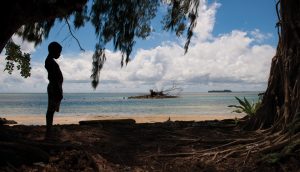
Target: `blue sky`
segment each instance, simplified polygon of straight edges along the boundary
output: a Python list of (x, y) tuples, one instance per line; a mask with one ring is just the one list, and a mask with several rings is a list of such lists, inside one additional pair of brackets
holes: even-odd
[(259, 29), (263, 33), (271, 33), (273, 36), (263, 42), (273, 46), (277, 46), (277, 42), (278, 38), (276, 34), (277, 34), (277, 30), (275, 27), (277, 21), (275, 6), (276, 3), (275, 0), (253, 0), (249, 1), (241, 0), (219, 0), (218, 2), (222, 4), (218, 10), (216, 16), (217, 20), (214, 29), (213, 34), (227, 33), (232, 30), (237, 29), (245, 31), (251, 31), (249, 30)]
[[(47, 55), (47, 45), (52, 41), (59, 41), (63, 46), (62, 56), (58, 62), (65, 77), (64, 88), (65, 92), (131, 92), (135, 91), (142, 92), (151, 88), (162, 89), (175, 82), (186, 91), (206, 91), (210, 89), (231, 89), (235, 91), (263, 91), (266, 87), (271, 58), (274, 56), (278, 38), (275, 26), (277, 20), (274, 0), (257, 0), (249, 1), (233, 0), (227, 1), (223, 0), (209, 1), (201, 0), (200, 11), (198, 22), (189, 52), (183, 56), (184, 37), (176, 38), (174, 33), (164, 32), (159, 24), (160, 14), (153, 23), (155, 31), (147, 40), (137, 40), (132, 56), (132, 60), (126, 68), (120, 69), (120, 53), (108, 50), (107, 62), (101, 74), (101, 82), (96, 91), (92, 89), (89, 82), (91, 57), (96, 41), (93, 28), (90, 24), (74, 33), (86, 51), (81, 53), (75, 40), (69, 36), (67, 27), (65, 23), (58, 23), (51, 32), (49, 38), (36, 48), (31, 43), (21, 42), (17, 37), (13, 38), (23, 44), (23, 50), (32, 53), (32, 78), (24, 79), (19, 76), (16, 70), (12, 76), (2, 72), (0, 76), (1, 83), (0, 92), (46, 92), (47, 74), (43, 66), (44, 60)], [(2, 53), (0, 70), (4, 65)]]

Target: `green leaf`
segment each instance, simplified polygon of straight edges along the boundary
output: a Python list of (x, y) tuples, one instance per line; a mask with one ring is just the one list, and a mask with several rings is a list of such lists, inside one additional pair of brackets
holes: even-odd
[(10, 74), (12, 74), (13, 71), (16, 63), (17, 70), (20, 70), (20, 73), (22, 77), (26, 78), (30, 76), (31, 75), (30, 70), (31, 72), (30, 61), (30, 54), (26, 53), (22, 53), (21, 49), (20, 51), (20, 46), (16, 44), (11, 40), (10, 40), (5, 47), (6, 51), (5, 55), (7, 55), (8, 56), (4, 59), (7, 61), (6, 64), (4, 71), (6, 71)]
[(246, 107), (245, 101), (244, 103), (240, 98), (236, 97), (235, 97), (238, 101), (240, 105), (243, 105), (241, 106)]
[(248, 100), (244, 97), (244, 101), (247, 107), (251, 107), (251, 105)]
[(238, 109), (237, 110), (233, 110), (232, 112), (239, 113), (243, 113), (243, 111)]
[(239, 113), (243, 113), (243, 112), (250, 116), (255, 114), (257, 109), (258, 109), (261, 103), (259, 100), (257, 103), (254, 103), (250, 104), (250, 103), (244, 96), (244, 99), (243, 100), (235, 96), (235, 98), (238, 102), (241, 105), (230, 105), (227, 107), (231, 107), (236, 108), (233, 112)]

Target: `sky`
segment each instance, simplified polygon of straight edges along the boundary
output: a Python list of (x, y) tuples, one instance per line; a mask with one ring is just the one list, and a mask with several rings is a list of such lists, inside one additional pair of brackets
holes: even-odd
[(69, 36), (68, 29), (65, 23), (58, 23), (52, 30), (49, 37), (36, 47), (32, 43), (24, 42), (17, 36), (13, 36), (13, 40), (21, 45), (22, 50), (31, 54), (31, 65), (32, 69), (30, 78), (22, 78), (16, 69), (11, 76), (4, 71), (5, 61), (4, 51), (0, 56), (0, 93), (27, 92), (45, 93), (47, 89), (47, 72), (44, 66), (44, 61), (47, 55), (47, 47), (50, 42), (55, 41), (59, 42), (63, 47), (62, 55), (57, 61), (62, 71), (64, 78), (63, 88), (65, 92), (146, 92), (150, 89), (163, 90), (174, 84), (182, 88), (186, 92), (204, 92), (215, 89), (229, 89), (233, 91), (262, 91), (266, 89), (272, 57), (275, 55), (278, 38), (275, 26), (277, 20), (274, 0), (254, 0), (250, 1), (232, 0), (200, 0), (199, 15), (193, 37), (187, 54), (184, 54), (185, 37), (176, 38), (175, 33), (162, 31), (160, 23), (162, 8), (157, 18), (152, 23), (156, 30), (145, 40), (137, 40), (131, 57), (131, 61), (126, 67), (120, 68), (121, 55), (119, 51), (114, 52), (108, 45), (107, 54), (107, 60), (101, 73), (100, 83), (95, 91), (91, 86), (90, 81), (92, 56), (96, 41), (93, 28), (90, 24), (81, 29), (73, 31), (85, 50), (81, 52), (75, 40)]

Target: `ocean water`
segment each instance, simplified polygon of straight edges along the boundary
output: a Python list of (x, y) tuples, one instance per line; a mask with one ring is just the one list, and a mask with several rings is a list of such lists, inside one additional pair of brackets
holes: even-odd
[[(126, 99), (130, 96), (143, 95), (138, 93), (65, 93), (61, 105), (60, 112), (55, 115), (127, 115), (195, 115), (221, 115), (232, 114), (232, 108), (226, 106), (237, 103), (235, 96), (242, 98), (245, 97), (251, 101), (258, 101), (258, 92), (233, 92), (231, 93), (182, 93), (179, 98), (169, 99)], [(0, 93), (0, 115), (10, 116), (11, 115), (44, 115), (47, 108), (47, 93), (26, 93), (22, 94), (18, 93)]]

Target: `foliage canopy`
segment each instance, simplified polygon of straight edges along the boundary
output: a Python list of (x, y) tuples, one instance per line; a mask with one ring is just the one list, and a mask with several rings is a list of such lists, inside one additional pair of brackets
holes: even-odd
[[(77, 29), (84, 26), (89, 21), (94, 27), (95, 35), (98, 39), (93, 57), (93, 66), (91, 78), (93, 87), (96, 88), (99, 82), (100, 71), (106, 59), (105, 52), (105, 45), (112, 40), (114, 47), (114, 51), (119, 50), (122, 54), (121, 66), (129, 62), (131, 53), (135, 43), (135, 39), (140, 38), (144, 39), (148, 37), (153, 30), (151, 28), (151, 20), (157, 15), (159, 6), (164, 6), (168, 9), (162, 21), (163, 29), (167, 31), (174, 31), (177, 36), (182, 36), (185, 31), (187, 35), (187, 40), (184, 47), (187, 52), (196, 22), (198, 12), (199, 0), (112, 0), (77, 0), (73, 1), (67, 0), (58, 1), (54, 0), (39, 1), (29, 0), (27, 4), (31, 3), (33, 7), (25, 6), (31, 9), (30, 13), (28, 9), (18, 9), (24, 11), (16, 15), (23, 14), (24, 18), (29, 16), (30, 20), (22, 20), (22, 16), (18, 16), (15, 20), (19, 22), (20, 26), (16, 33), (26, 41), (33, 42), (37, 45), (41, 43), (43, 39), (47, 38), (57, 19), (59, 22), (73, 20), (73, 26)], [(25, 77), (30, 76), (30, 68), (20, 68)], [(28, 60), (28, 54), (19, 53), (18, 59)], [(14, 0), (16, 4), (13, 7), (24, 4), (21, 0)], [(9, 45), (15, 44), (10, 40), (10, 44), (6, 44), (6, 50), (9, 50)], [(18, 61), (9, 61), (10, 66), (14, 62), (22, 64)], [(7, 66), (8, 69), (12, 69), (11, 67)], [(12, 70), (7, 70), (11, 73)]]

